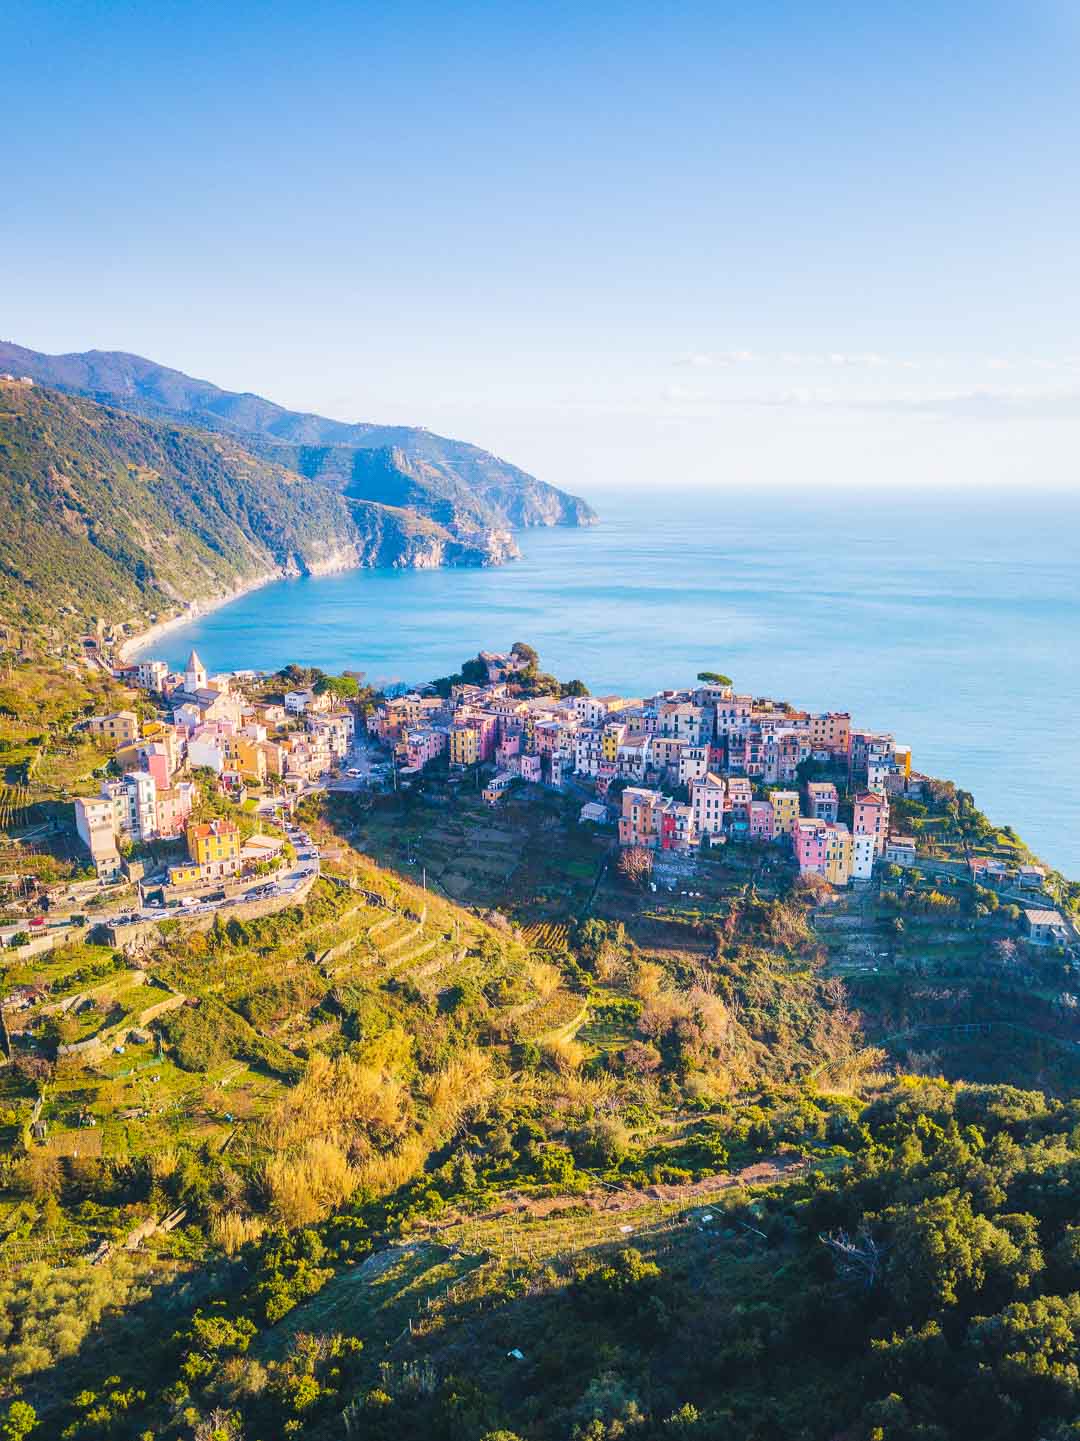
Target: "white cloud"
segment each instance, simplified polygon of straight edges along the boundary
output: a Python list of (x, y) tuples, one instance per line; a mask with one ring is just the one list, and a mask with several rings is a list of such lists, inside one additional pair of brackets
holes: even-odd
[(677, 359), (675, 365), (701, 369), (745, 363), (753, 359), (753, 352), (746, 350), (729, 350), (718, 352), (693, 352)]
[(802, 368), (819, 368), (825, 366), (878, 369), (894, 363), (889, 357), (879, 352), (827, 352), (823, 353), (787, 351), (775, 352), (758, 352), (748, 349), (730, 349), (722, 351), (697, 351), (678, 357), (673, 364), (682, 367), (705, 369), (742, 365), (754, 361), (762, 365), (776, 364)]
[(908, 411), (946, 415), (962, 418), (995, 420), (1024, 419), (1080, 420), (1080, 392), (1061, 390), (1013, 389), (1007, 390), (974, 389), (966, 391), (945, 392), (911, 401), (905, 404), (895, 403), (894, 408)]

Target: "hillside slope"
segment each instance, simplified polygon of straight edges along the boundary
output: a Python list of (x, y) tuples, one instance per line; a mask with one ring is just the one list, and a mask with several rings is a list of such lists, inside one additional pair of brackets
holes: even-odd
[(422, 428), (347, 423), (308, 413), (294, 412), (253, 394), (234, 393), (130, 353), (98, 351), (52, 356), (0, 341), (0, 369), (151, 417), (167, 416), (239, 436), (245, 446), (356, 499), (399, 504), (385, 492), (407, 487), (413, 504), (425, 514), (455, 527), (503, 530), (516, 526), (589, 525), (597, 519), (588, 504), (471, 444), (442, 437)]
[(95, 402), (36, 387), (2, 382), (0, 386), (0, 616), (18, 627), (68, 634), (98, 617), (141, 625), (153, 614), (174, 612), (187, 601), (208, 599), (281, 573), (316, 573), (363, 564), (424, 565), (481, 563), (502, 557), (490, 536), (460, 537), (428, 517), (371, 503), (355, 503), (241, 447), (234, 439), (168, 423), (151, 422)]

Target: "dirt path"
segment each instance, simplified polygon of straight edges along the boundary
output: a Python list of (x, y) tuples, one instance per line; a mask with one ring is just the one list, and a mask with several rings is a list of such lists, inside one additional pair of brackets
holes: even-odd
[(517, 1205), (507, 1209), (543, 1217), (555, 1214), (570, 1207), (584, 1205), (598, 1213), (634, 1210), (652, 1201), (689, 1202), (727, 1188), (767, 1184), (780, 1178), (784, 1173), (800, 1167), (800, 1161), (785, 1159), (763, 1160), (734, 1173), (719, 1173), (695, 1182), (669, 1184), (661, 1183), (641, 1189), (627, 1190), (599, 1189), (577, 1196), (524, 1199)]
[[(659, 1184), (639, 1189), (595, 1189), (581, 1194), (531, 1198), (510, 1194), (503, 1205), (468, 1219), (469, 1223), (488, 1221), (512, 1215), (527, 1215), (539, 1218), (546, 1218), (583, 1205), (596, 1214), (609, 1214), (635, 1210), (652, 1202), (691, 1203), (695, 1200), (729, 1188), (767, 1184), (799, 1169), (804, 1164), (796, 1158), (774, 1158), (757, 1162), (735, 1173), (720, 1173), (692, 1183)], [(460, 1224), (460, 1218), (434, 1228), (436, 1232)]]

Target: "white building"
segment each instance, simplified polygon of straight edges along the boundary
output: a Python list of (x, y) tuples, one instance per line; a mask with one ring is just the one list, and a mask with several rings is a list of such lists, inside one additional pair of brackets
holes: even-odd
[(125, 774), (122, 780), (127, 796), (129, 831), (133, 839), (152, 839), (157, 833), (157, 787), (152, 775), (144, 770)]
[(875, 836), (868, 834), (857, 834), (852, 835), (852, 856), (851, 875), (853, 879), (867, 880), (872, 877), (874, 863), (876, 851)]
[(492, 806), (496, 805), (513, 783), (516, 777), (510, 772), (502, 772), (492, 778), (482, 792), (482, 797), (487, 804)]
[(219, 736), (211, 737), (194, 737), (188, 742), (187, 756), (190, 767), (207, 767), (220, 775), (224, 769), (226, 760), (223, 741)]
[(135, 670), (137, 683), (143, 688), (156, 692), (161, 692), (169, 673), (168, 664), (161, 660), (147, 660), (137, 663)]
[(574, 769), (579, 774), (594, 776), (598, 774), (601, 757), (601, 744), (600, 731), (593, 729), (582, 729), (574, 736)]
[(709, 747), (705, 745), (686, 745), (679, 751), (678, 768), (678, 780), (680, 785), (690, 786), (692, 782), (703, 779), (707, 775), (709, 768)]
[(185, 667), (184, 678), (184, 690), (190, 694), (195, 694), (198, 690), (207, 688), (208, 674), (205, 666), (194, 649), (192, 649)]
[(284, 710), (289, 715), (298, 716), (316, 712), (328, 711), (334, 703), (329, 693), (320, 695), (310, 688), (306, 689), (289, 691), (284, 695)]
[(88, 798), (79, 797), (75, 802), (75, 815), (77, 832), (89, 851), (100, 878), (109, 878), (120, 870), (120, 858), (116, 842), (116, 820), (113, 802), (110, 797)]

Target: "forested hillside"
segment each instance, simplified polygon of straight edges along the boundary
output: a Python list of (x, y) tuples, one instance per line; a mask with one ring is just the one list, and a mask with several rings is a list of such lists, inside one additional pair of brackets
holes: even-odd
[(244, 447), (359, 500), (395, 505), (412, 504), (424, 515), (448, 525), (457, 538), (468, 540), (471, 532), (541, 525), (588, 525), (597, 517), (587, 504), (477, 446), (437, 435), (426, 428), (342, 422), (310, 413), (292, 411), (254, 394), (232, 392), (144, 358), (122, 352), (96, 351), (64, 355), (46, 355), (9, 342), (0, 342), (0, 368), (153, 418), (165, 417), (236, 436)]
[(349, 499), (243, 447), (235, 439), (167, 421), (150, 421), (111, 407), (35, 386), (0, 382), (0, 618), (18, 627), (60, 636), (89, 627), (94, 617), (144, 628), (153, 614), (172, 614), (189, 602), (219, 596), (260, 577), (372, 564), (486, 563), (507, 549), (484, 534), (458, 535), (419, 511)]

